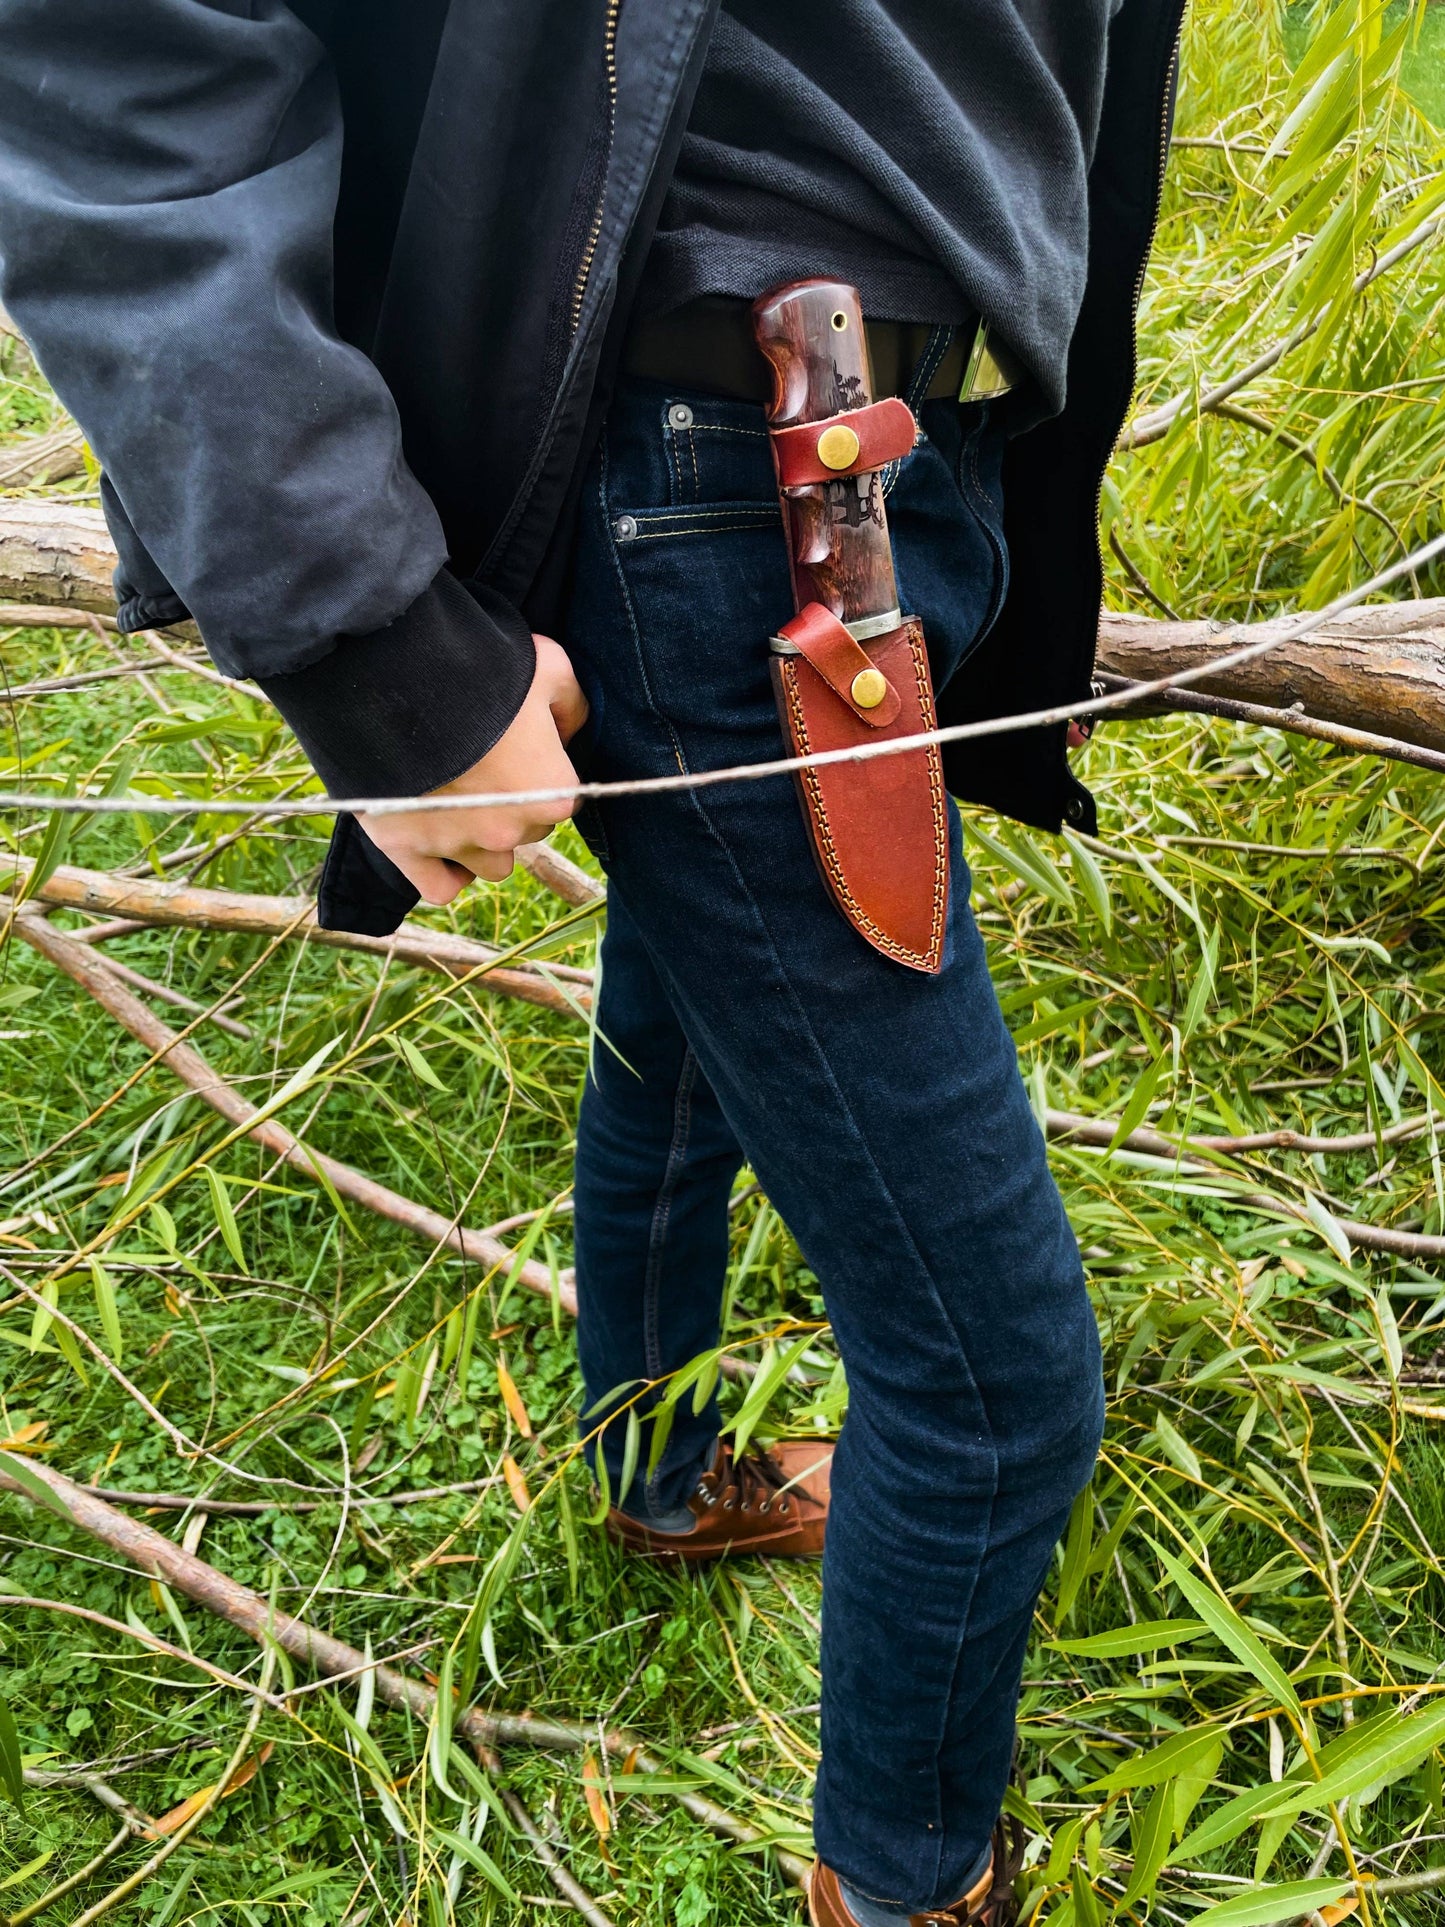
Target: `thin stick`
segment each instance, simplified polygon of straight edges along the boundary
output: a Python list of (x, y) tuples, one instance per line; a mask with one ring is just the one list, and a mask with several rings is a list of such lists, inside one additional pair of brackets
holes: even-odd
[[(1445, 1260), (1445, 1236), (1422, 1234), (1340, 1218), (1339, 1225), (1349, 1239), (1360, 1247), (1415, 1259)], [(1132, 1133), (1118, 1148), (1170, 1159), (1181, 1174), (1219, 1176), (1217, 1168), (1184, 1155), (1184, 1144), (1145, 1127)], [(1092, 1119), (1069, 1113), (1047, 1112), (1047, 1135), (1107, 1148), (1113, 1141), (1108, 1120)], [(1312, 1223), (1306, 1211), (1285, 1199), (1258, 1192), (1239, 1194), (1239, 1203), (1307, 1225)], [(1374, 1145), (1374, 1137), (1365, 1137), (1361, 1149)], [(1196, 1141), (1199, 1149), (1208, 1141)]]
[[(1097, 716), (1222, 674), (1326, 628), (1347, 612), (1445, 553), (1444, 532), (1318, 610), (1260, 626), (1270, 632), (1211, 659), (1082, 703), (1077, 697), (1042, 709), (1010, 713), (848, 747), (662, 776), (482, 793), (437, 792), (403, 796), (297, 799), (264, 805), (268, 820), (351, 813), (376, 817), (495, 807), (513, 808), (607, 797), (689, 793), (727, 784), (762, 781), (808, 769), (863, 764), (937, 745), (952, 744), (1075, 722), (1081, 709)], [(106, 796), (2, 790), (0, 808), (64, 814), (249, 815), (258, 810), (255, 802), (165, 797), (134, 791)], [(1230, 624), (1220, 637), (1249, 635), (1250, 624)]]
[[(270, 1512), (309, 1513), (340, 1501), (340, 1490), (334, 1499), (255, 1501), (219, 1500), (206, 1495), (191, 1495), (157, 1492), (137, 1492), (86, 1484), (82, 1488), (107, 1504), (134, 1506), (155, 1510), (200, 1511), (215, 1515), (253, 1517)], [(359, 1487), (353, 1492), (357, 1506), (424, 1503), (452, 1496), (466, 1495), (489, 1490), (505, 1482), (500, 1474), (447, 1485), (386, 1494), (371, 1494)]]
[[(105, 935), (125, 934), (119, 920), (136, 925), (230, 930), (275, 937), (285, 935), (307, 942), (384, 956), (452, 975), (481, 970), (477, 984), (564, 1014), (576, 1008), (537, 968), (524, 964), (488, 969), (498, 952), (488, 945), (460, 935), (406, 923), (390, 938), (319, 928), (315, 908), (307, 899), (256, 895), (59, 865), (29, 900), (103, 914), (117, 920)], [(593, 979), (590, 970), (559, 964), (547, 966), (547, 975), (575, 987), (576, 1003), (586, 1010)], [(14, 856), (3, 859), (27, 876), (33, 866), (30, 858)]]
[[(258, 1109), (232, 1089), (191, 1044), (181, 1042), (173, 1031), (116, 980), (103, 960), (38, 917), (21, 914), (14, 919), (17, 933), (90, 993), (103, 1008), (161, 1060), (186, 1085), (228, 1121), (293, 1169), (327, 1179), (340, 1195), (487, 1269), (512, 1266), (515, 1255), (493, 1235), (460, 1227), (435, 1210), (407, 1198), (344, 1163), (308, 1147), (276, 1118), (258, 1119)], [(516, 1272), (518, 1283), (550, 1301), (553, 1291), (551, 1270), (530, 1260)], [(575, 1313), (575, 1291), (565, 1279), (559, 1288), (562, 1305)]]
[(545, 842), (517, 846), (515, 856), (520, 865), (563, 900), (575, 906), (601, 900), (606, 894), (605, 888), (579, 866), (549, 844)]
[[(1369, 1132), (1337, 1137), (1314, 1136), (1286, 1128), (1244, 1136), (1192, 1136), (1176, 1139), (1143, 1126), (1134, 1130), (1120, 1148), (1174, 1158), (1180, 1150), (1233, 1154), (1273, 1150), (1285, 1150), (1313, 1154), (1346, 1154), (1372, 1150), (1379, 1143), (1394, 1144), (1414, 1137), (1428, 1130), (1427, 1118), (1414, 1118), (1387, 1127), (1378, 1134)], [(1048, 1110), (1048, 1136), (1107, 1146), (1117, 1127), (1109, 1121), (1062, 1111)]]
[(139, 1869), (71, 1923), (71, 1927), (89, 1927), (152, 1878), (155, 1873), (210, 1814), (223, 1797), (244, 1761), (264, 1708), (275, 1658), (274, 1650), (267, 1646), (260, 1687), (264, 1696), (255, 1700), (241, 1737), (223, 1772), (194, 1812)]
[[(197, 1668), (219, 1683), (250, 1697), (260, 1690), (249, 1682), (157, 1636), (144, 1627), (127, 1625), (98, 1610), (66, 1602), (31, 1596), (6, 1595), (7, 1610), (34, 1610), (52, 1612), (86, 1621), (136, 1641), (158, 1655)], [(89, 1784), (85, 1769), (44, 1772), (37, 1784)], [(275, 1710), (285, 1710), (285, 1700), (273, 1695), (265, 1695)]]
[(531, 1843), (536, 1854), (559, 1893), (591, 1927), (615, 1927), (613, 1922), (572, 1876), (534, 1821), (519, 1797), (507, 1787), (501, 1789), (501, 1798), (519, 1828)]
[(129, 1833), (140, 1836), (154, 1833), (153, 1825), (149, 1817), (127, 1800), (96, 1773), (85, 1770), (62, 1775), (39, 1769), (25, 1768), (22, 1775), (25, 1785), (40, 1788), (62, 1785), (80, 1788), (87, 1792), (106, 1810), (121, 1817)]
[[(165, 667), (165, 661), (158, 657), (130, 664), (50, 678), (11, 687), (7, 693), (9, 699), (16, 700), (64, 692), (138, 673)], [(4, 611), (0, 609), (0, 626), (3, 626)]]
[(90, 1862), (18, 1912), (7, 1917), (7, 1927), (22, 1927), (84, 1884), (112, 1859), (131, 1840), (133, 1829), (127, 1821)]
[(122, 981), (162, 1001), (193, 1014), (199, 1013), (209, 1022), (239, 1039), (249, 1041), (253, 1034), (250, 1027), (228, 1016), (223, 1006), (213, 1009), (166, 985), (159, 983), (108, 954), (104, 959), (105, 966)]
[[(1118, 448), (1123, 451), (1141, 448), (1161, 439), (1175, 420), (1192, 406), (1199, 413), (1210, 412), (1274, 366), (1318, 329), (1322, 315), (1314, 315), (1296, 327), (1236, 374), (1193, 399), (1188, 391), (1139, 416), (1119, 437)], [(1445, 216), (1436, 216), (1424, 222), (1354, 278), (1353, 291), (1358, 295), (1407, 255), (1436, 237), (1445, 225)]]
[[(341, 1640), (273, 1608), (270, 1602), (145, 1525), (110, 1507), (64, 1475), (40, 1461), (26, 1461), (27, 1475), (47, 1487), (63, 1515), (149, 1576), (156, 1578), (257, 1640), (273, 1644), (326, 1677), (369, 1670), (365, 1656)], [(490, 1714), (474, 1706), (460, 1711), (454, 1725), (476, 1747), (494, 1749), (516, 1744), (572, 1754), (598, 1744), (594, 1725)], [(378, 1662), (373, 1665), (377, 1694), (388, 1705), (406, 1708), (425, 1725), (435, 1703), (434, 1689)], [(681, 1792), (673, 1797), (704, 1826), (743, 1847), (759, 1846), (758, 1831), (695, 1792)], [(607, 1730), (601, 1737), (609, 1756), (620, 1759), (634, 1753), (639, 1771), (662, 1773), (662, 1764), (644, 1749), (638, 1736), (626, 1730)], [(786, 1878), (801, 1887), (807, 1882), (808, 1862), (784, 1850), (774, 1849), (776, 1861)], [(0, 1489), (38, 1503), (31, 1489), (8, 1473), (0, 1456)]]
[(69, 606), (54, 606), (22, 602), (18, 603), (0, 603), (0, 628), (66, 628), (95, 630), (98, 626), (114, 633), (119, 629), (113, 616)]
[[(1301, 709), (1283, 709), (1166, 686), (1161, 692), (1124, 709), (1122, 714), (1195, 713), (1296, 734), (1362, 753), (1373, 754), (1434, 771), (1445, 771), (1445, 752), (1310, 716)], [(1150, 687), (1101, 670), (1097, 678), (1112, 694)]]

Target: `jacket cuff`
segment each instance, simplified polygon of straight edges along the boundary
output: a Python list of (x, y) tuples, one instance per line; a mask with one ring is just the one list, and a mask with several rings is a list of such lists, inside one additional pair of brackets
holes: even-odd
[(300, 671), (256, 680), (286, 719), (331, 796), (352, 797), (423, 794), (465, 773), (493, 747), (519, 711), (535, 675), (536, 657), (531, 631), (518, 611), (488, 588), (464, 583), (444, 570), (424, 593), (386, 628), (359, 636), (342, 635), (329, 655)]

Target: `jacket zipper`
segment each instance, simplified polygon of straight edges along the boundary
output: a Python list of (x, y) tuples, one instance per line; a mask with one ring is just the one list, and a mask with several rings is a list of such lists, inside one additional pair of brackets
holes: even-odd
[(618, 88), (616, 57), (616, 39), (621, 0), (607, 0), (604, 48), (607, 83), (607, 125), (602, 167), (601, 186), (574, 283), (570, 312), (570, 331), (574, 336), (580, 323), (586, 290), (601, 234), (606, 198), (607, 173), (615, 131)]
[[(1145, 246), (1133, 285), (1130, 348), (1129, 396), (1132, 401), (1137, 374), (1137, 313), (1160, 221), (1170, 142), (1170, 106), (1178, 60), (1185, 8), (1181, 5), (1169, 60), (1167, 64), (1160, 108), (1158, 162), (1154, 206)], [(1114, 450), (1112, 444), (1099, 469), (1095, 499), (1095, 526), (1101, 517), (1103, 485)]]
[[(1158, 157), (1155, 198), (1145, 246), (1134, 281), (1131, 305), (1131, 317), (1129, 398), (1132, 402), (1137, 375), (1137, 313), (1160, 220), (1170, 144), (1170, 107), (1179, 57), (1187, 0), (1179, 8), (1170, 56), (1166, 68), (1160, 107)], [(1103, 486), (1115, 448), (1111, 445), (1100, 466), (1096, 484), (1093, 525), (1097, 531), (1101, 519)], [(1103, 691), (1097, 680), (1091, 678), (1091, 690), (1097, 694)], [(1066, 750), (1064, 758), (1066, 772), (1068, 765)]]

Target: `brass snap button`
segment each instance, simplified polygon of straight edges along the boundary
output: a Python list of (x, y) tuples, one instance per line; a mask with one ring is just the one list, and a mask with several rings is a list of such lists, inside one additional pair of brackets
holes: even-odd
[(870, 667), (859, 672), (854, 678), (850, 686), (850, 695), (857, 706), (864, 709), (871, 709), (880, 705), (888, 692), (888, 684), (882, 673), (875, 668)]
[(849, 468), (858, 458), (860, 447), (858, 435), (850, 426), (836, 422), (822, 432), (816, 445), (818, 458), (828, 468), (839, 471)]

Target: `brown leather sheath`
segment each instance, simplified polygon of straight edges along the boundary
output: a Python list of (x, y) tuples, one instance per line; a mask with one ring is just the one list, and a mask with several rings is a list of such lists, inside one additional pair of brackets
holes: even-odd
[[(797, 612), (772, 640), (772, 675), (783, 724), (794, 753), (848, 749), (929, 731), (937, 725), (922, 625), (900, 614), (884, 505), (884, 471), (911, 449), (917, 432), (911, 413), (900, 400), (873, 401), (865, 332), (857, 291), (844, 283), (818, 280), (790, 283), (753, 304), (755, 336), (773, 371), (774, 394), (768, 412)], [(853, 762), (842, 761), (798, 772), (798, 788), (820, 874), (843, 915), (867, 942), (902, 965), (931, 974), (941, 967), (948, 896), (949, 807), (936, 745)]]

